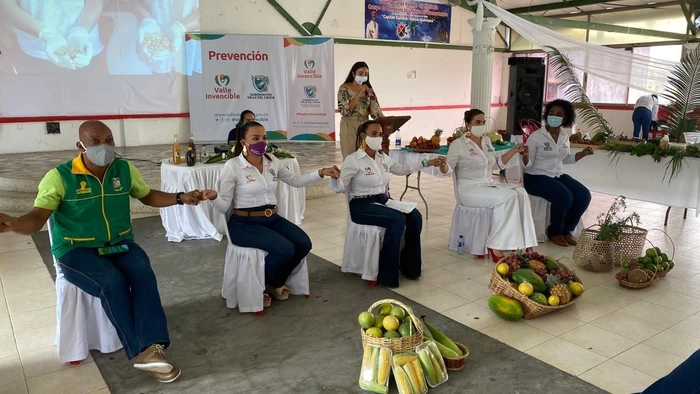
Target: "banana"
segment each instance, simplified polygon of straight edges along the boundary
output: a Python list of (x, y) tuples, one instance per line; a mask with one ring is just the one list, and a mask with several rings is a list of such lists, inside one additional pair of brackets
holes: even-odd
[(426, 326), (432, 335), (433, 339), (437, 342), (441, 343), (441, 344), (455, 352), (458, 356), (462, 356), (463, 354), (462, 350), (448, 337), (436, 328), (430, 324), (424, 319), (425, 326)]

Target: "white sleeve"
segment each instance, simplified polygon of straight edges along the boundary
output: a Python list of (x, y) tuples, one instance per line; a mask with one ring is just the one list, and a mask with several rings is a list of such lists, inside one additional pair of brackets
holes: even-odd
[(654, 121), (658, 121), (658, 116), (659, 106), (655, 99), (654, 102), (652, 113), (652, 120)]
[(423, 166), (422, 161), (414, 162), (408, 165), (404, 165), (397, 162), (391, 159), (389, 155), (386, 155), (386, 161), (389, 168), (390, 173), (394, 175), (402, 176), (409, 175), (420, 170)]
[(533, 166), (536, 158), (537, 148), (537, 143), (536, 138), (532, 138), (532, 134), (527, 140), (526, 145), (528, 149), (528, 161), (527, 165), (524, 166), (524, 168), (529, 168)]
[(565, 156), (562, 162), (563, 162), (565, 165), (577, 163), (576, 162), (575, 154), (571, 152), (571, 150), (570, 146), (567, 146), (567, 150), (568, 152), (567, 156)]
[[(459, 161), (460, 157), (462, 153), (462, 148), (461, 141), (455, 140), (448, 146), (447, 163), (450, 168), (456, 170), (456, 167)], [(462, 138), (464, 137), (459, 137)]]
[(230, 161), (224, 165), (221, 174), (218, 187), (218, 195), (216, 199), (211, 202), (212, 206), (221, 213), (226, 214), (227, 212), (232, 206), (233, 199), (236, 182), (233, 166), (233, 162)]
[(348, 156), (345, 160), (341, 166), (340, 171), (340, 177), (337, 179), (331, 179), (330, 186), (331, 190), (337, 193), (341, 193), (345, 192), (350, 185), (353, 177), (358, 173), (359, 169), (357, 165), (356, 161), (353, 156)]
[(297, 174), (291, 170), (278, 159), (273, 157), (272, 161), (277, 170), (279, 180), (293, 187), (299, 188), (307, 186), (322, 179), (318, 170), (311, 171), (305, 174)]

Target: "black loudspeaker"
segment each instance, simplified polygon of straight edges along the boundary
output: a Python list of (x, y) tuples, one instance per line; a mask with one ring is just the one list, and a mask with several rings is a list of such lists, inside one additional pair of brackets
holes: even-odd
[(543, 108), (544, 91), (546, 84), (546, 70), (543, 58), (531, 58), (511, 57), (508, 62), (510, 66), (510, 72), (507, 115), (507, 133), (510, 135), (522, 135), (522, 129), (521, 125), (528, 120), (533, 120), (541, 123), (542, 112)]

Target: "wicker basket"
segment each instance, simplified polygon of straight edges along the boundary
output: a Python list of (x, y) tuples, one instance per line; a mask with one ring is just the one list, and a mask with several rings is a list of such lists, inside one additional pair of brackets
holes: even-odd
[[(675, 257), (675, 250), (676, 252), (675, 244), (672, 239), (668, 233), (662, 230), (658, 229), (651, 229), (651, 231), (658, 231), (662, 233), (668, 238), (671, 243), (672, 247), (672, 254), (670, 260), (673, 260)], [(656, 272), (656, 277), (659, 278), (665, 277), (672, 269), (671, 269), (661, 272)], [(647, 242), (653, 246), (651, 247), (655, 247), (655, 246), (651, 241), (647, 239)]]
[(648, 281), (643, 283), (635, 283), (618, 279), (620, 286), (630, 289), (641, 289), (649, 287), (653, 285), (659, 278), (656, 274), (655, 272), (651, 280)]
[(393, 299), (384, 299), (375, 302), (369, 307), (368, 312), (372, 313), (373, 310), (382, 304), (389, 303), (402, 307), (408, 314), (411, 318), (414, 327), (416, 327), (416, 331), (413, 335), (399, 338), (378, 338), (369, 335), (361, 328), (362, 345), (375, 345), (390, 348), (394, 354), (409, 352), (413, 352), (417, 346), (423, 343), (423, 326), (413, 312), (412, 309), (401, 302)]
[(588, 271), (595, 272), (610, 272), (614, 266), (620, 266), (621, 262), (639, 257), (644, 249), (646, 238), (648, 231), (640, 227), (624, 226), (623, 233), (617, 241), (600, 241), (594, 239), (600, 231), (592, 228), (599, 226), (595, 225), (585, 229), (582, 233), (573, 254), (574, 265)]
[(442, 357), (444, 361), (447, 370), (455, 371), (463, 369), (470, 352), (468, 348), (464, 345), (460, 343), (455, 344), (463, 351), (463, 356), (455, 357)]
[[(569, 303), (562, 305), (555, 306), (543, 305), (532, 300), (515, 289), (494, 269), (490, 280), (489, 287), (492, 293), (509, 297), (515, 299), (521, 303), (523, 310), (523, 317), (529, 320), (569, 306), (576, 302), (581, 297), (573, 297)], [(504, 261), (505, 257), (498, 262), (500, 263)], [(561, 264), (564, 268), (568, 269), (569, 268)]]

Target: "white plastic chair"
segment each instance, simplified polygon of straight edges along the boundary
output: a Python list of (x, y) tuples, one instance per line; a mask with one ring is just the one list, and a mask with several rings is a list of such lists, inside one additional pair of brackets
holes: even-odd
[[(90, 295), (66, 280), (59, 265), (54, 256), (53, 260), (56, 272), (56, 290), (57, 300), (56, 304), (57, 322), (55, 343), (58, 348), (60, 362), (76, 364), (87, 358), (90, 350), (97, 350), (103, 353), (112, 353), (123, 347), (114, 327), (104, 311), (100, 299)], [(47, 223), (50, 242), (52, 242), (52, 217)]]
[[(546, 231), (550, 223), (550, 211), (551, 203), (545, 199), (537, 196), (529, 195), (529, 197), (531, 204), (531, 210), (535, 226), (537, 241), (540, 242), (544, 242), (548, 240)], [(572, 236), (577, 239), (585, 228), (581, 219), (576, 227)]]
[(460, 203), (458, 187), (456, 174), (453, 173), (453, 182), (456, 205), (453, 213), (449, 241), (449, 249), (455, 251), (458, 249), (458, 244), (460, 235), (464, 237), (464, 251), (480, 258), (489, 254), (488, 253), (486, 242), (491, 229), (493, 210), (488, 208), (477, 208), (464, 206)]
[[(265, 289), (265, 258), (268, 253), (260, 249), (241, 247), (232, 243), (227, 224), (226, 226), (227, 246), (221, 295), (226, 301), (227, 308), (233, 309), (238, 308), (241, 313), (253, 312), (257, 316), (263, 316), (263, 296)], [(290, 295), (304, 295), (308, 298), (310, 293), (307, 260), (305, 257), (292, 273), (286, 284), (289, 290)], [(230, 217), (230, 210), (225, 217)]]

